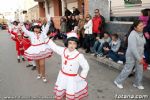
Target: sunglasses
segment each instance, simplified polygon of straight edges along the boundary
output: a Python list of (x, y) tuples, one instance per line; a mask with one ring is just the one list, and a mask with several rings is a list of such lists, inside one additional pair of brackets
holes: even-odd
[(94, 12), (97, 13), (99, 12)]

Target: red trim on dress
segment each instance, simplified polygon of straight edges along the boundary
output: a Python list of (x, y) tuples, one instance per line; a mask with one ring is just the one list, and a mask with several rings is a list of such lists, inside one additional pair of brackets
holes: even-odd
[(37, 44), (34, 45), (33, 43), (31, 46), (37, 46), (41, 45), (46, 44), (51, 40), (49, 39), (48, 41), (43, 43)]
[[(50, 49), (46, 49), (45, 51), (41, 51), (40, 53), (36, 54), (30, 54), (26, 52), (24, 54), (25, 57), (29, 59), (33, 59), (31, 60), (35, 59), (36, 60), (46, 58), (51, 57), (53, 53)], [(45, 52), (46, 52), (46, 53), (45, 54)]]
[(70, 74), (66, 73), (61, 69), (62, 74), (69, 76), (77, 76), (77, 74)]
[[(85, 88), (74, 94), (74, 95), (66, 93), (66, 89), (65, 91), (65, 89), (61, 90), (58, 90), (57, 87), (59, 86), (55, 85), (55, 87), (54, 91), (56, 99), (57, 100), (59, 99), (57, 98), (62, 99), (63, 98), (65, 94), (66, 94), (66, 98), (70, 100), (74, 100), (76, 99), (75, 98), (81, 100), (82, 99), (88, 96), (88, 83)], [(60, 95), (58, 96), (56, 93), (59, 92), (60, 93), (61, 92), (65, 92)], [(74, 99), (72, 99), (68, 96), (74, 96), (74, 97)], [(85, 93), (82, 91), (87, 91)], [(75, 97), (77, 95), (78, 95), (80, 96)], [(83, 93), (82, 94), (82, 92), (83, 92)], [(80, 94), (81, 95), (79, 95), (79, 94)]]
[(73, 58), (67, 58), (69, 57), (65, 56), (65, 52), (67, 48), (65, 48), (64, 51), (64, 58), (66, 58), (68, 60), (72, 60), (76, 58), (77, 58), (80, 53), (79, 53)]
[[(76, 99), (80, 100), (88, 96), (88, 92), (87, 92), (85, 93), (84, 93), (78, 96), (79, 97), (74, 97), (74, 99), (69, 98), (71, 97), (65, 97), (70, 100), (75, 100)], [(82, 96), (83, 96), (83, 97), (82, 98)]]

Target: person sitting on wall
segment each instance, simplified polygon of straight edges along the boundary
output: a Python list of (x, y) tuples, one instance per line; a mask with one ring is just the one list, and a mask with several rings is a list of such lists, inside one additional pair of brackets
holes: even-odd
[(117, 34), (112, 34), (111, 38), (112, 36), (112, 39), (109, 45), (111, 47), (103, 47), (104, 51), (108, 53), (107, 55), (108, 57), (109, 58), (114, 61), (118, 63), (123, 64), (125, 61), (125, 56), (121, 54), (118, 54), (119, 49), (121, 45), (121, 42)]
[[(103, 51), (102, 53), (103, 45), (105, 42), (110, 43), (111, 39), (109, 33), (105, 32), (104, 35), (104, 36), (101, 40), (98, 36), (97, 39), (95, 42), (93, 47), (91, 51), (95, 52), (94, 53), (94, 56), (97, 56), (95, 57), (99, 56), (103, 56)], [(93, 54), (92, 53), (92, 55), (93, 55)]]

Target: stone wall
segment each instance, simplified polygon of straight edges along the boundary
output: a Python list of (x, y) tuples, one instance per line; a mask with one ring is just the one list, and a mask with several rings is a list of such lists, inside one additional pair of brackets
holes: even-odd
[(101, 14), (102, 15), (106, 18), (105, 19), (109, 21), (110, 19), (110, 11), (109, 0), (89, 0), (89, 13), (93, 15), (92, 16), (94, 15), (94, 11), (95, 9), (99, 9)]
[(120, 35), (120, 36), (124, 36), (126, 33), (127, 35), (127, 33), (130, 28), (132, 24), (132, 22), (110, 22), (108, 23), (107, 23), (105, 27), (105, 31), (106, 31), (112, 34), (112, 33), (116, 33)]

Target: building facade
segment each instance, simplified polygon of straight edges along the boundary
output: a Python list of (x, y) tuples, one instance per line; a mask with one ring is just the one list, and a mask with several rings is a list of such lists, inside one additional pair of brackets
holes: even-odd
[[(72, 7), (75, 7), (79, 9), (82, 14), (82, 11), (84, 15), (88, 14), (94, 15), (94, 9), (100, 9), (100, 13), (105, 17), (106, 21), (130, 21), (134, 18), (140, 15), (140, 13), (141, 9), (148, 8), (150, 8), (150, 0), (33, 0), (39, 3), (38, 4), (45, 5), (38, 8), (41, 9), (44, 7), (44, 9), (40, 11), (39, 10), (39, 14), (43, 13), (45, 9), (45, 13), (41, 15), (43, 15), (43, 17), (47, 16), (47, 14), (50, 14), (52, 16), (56, 27), (59, 28), (60, 17), (64, 15), (64, 7), (66, 7), (70, 10), (72, 11)], [(83, 3), (84, 5), (84, 6), (82, 5)], [(132, 19), (131, 20), (127, 20), (130, 19)], [(84, 12), (83, 10), (84, 8)]]
[[(40, 4), (40, 3), (46, 6), (44, 6), (45, 10), (45, 15), (46, 17), (49, 13), (53, 18), (53, 20), (57, 29), (58, 28), (60, 27), (60, 17), (64, 15), (64, 8), (67, 7), (70, 11), (74, 10), (71, 8), (74, 7), (78, 8), (81, 13), (82, 13), (82, 6), (83, 2), (85, 6), (84, 8), (84, 12), (86, 12), (82, 14), (87, 14), (88, 12), (88, 3), (87, 5), (88, 1), (87, 3), (88, 0), (33, 0), (36, 1)], [(42, 7), (38, 8), (41, 9), (41, 8)], [(42, 13), (41, 11), (40, 13)]]

